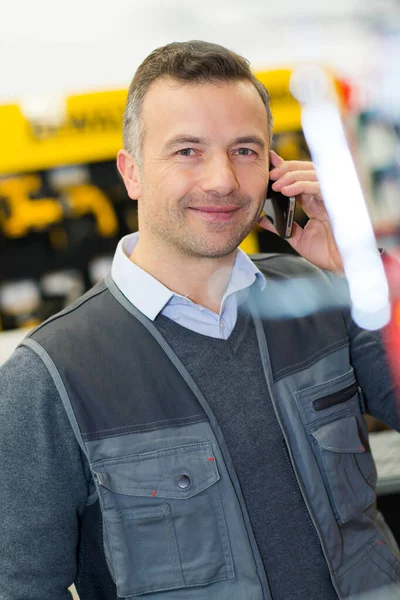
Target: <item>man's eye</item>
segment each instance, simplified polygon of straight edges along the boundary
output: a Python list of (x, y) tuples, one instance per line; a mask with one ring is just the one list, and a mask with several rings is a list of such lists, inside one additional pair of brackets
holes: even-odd
[(249, 156), (254, 154), (256, 153), (252, 150), (248, 148), (241, 148), (237, 150), (237, 153), (242, 156)]
[(183, 156), (189, 156), (193, 155), (190, 153), (194, 153), (194, 149), (190, 148), (186, 148), (178, 151), (177, 154)]

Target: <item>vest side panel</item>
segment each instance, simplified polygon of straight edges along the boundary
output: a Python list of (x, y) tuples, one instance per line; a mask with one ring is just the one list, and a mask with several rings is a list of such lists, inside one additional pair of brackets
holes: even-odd
[(326, 554), (335, 586), (342, 598), (363, 598), (363, 594), (387, 593), (386, 588), (392, 593), (395, 585), (397, 596), (400, 592), (400, 566), (398, 550), (392, 545), (392, 536), (375, 507), (376, 470), (368, 442), (368, 434), (363, 412), (362, 394), (349, 360), (349, 348), (342, 348), (317, 360), (315, 364), (279, 380), (275, 385), (275, 404), (285, 429), (293, 465), (301, 484), (301, 488)]
[(285, 436), (291, 461), (311, 517), (320, 539), (331, 573), (333, 583), (340, 599), (383, 597), (389, 600), (400, 597), (400, 570), (399, 553), (392, 535), (375, 506), (376, 470), (369, 446), (362, 394), (350, 361), (349, 342), (345, 320), (350, 308), (346, 281), (337, 278), (333, 286), (332, 278), (298, 257), (275, 256), (255, 261), (268, 280), (264, 293), (255, 293), (255, 305), (262, 321), (261, 327), (266, 348), (266, 369), (275, 409)]

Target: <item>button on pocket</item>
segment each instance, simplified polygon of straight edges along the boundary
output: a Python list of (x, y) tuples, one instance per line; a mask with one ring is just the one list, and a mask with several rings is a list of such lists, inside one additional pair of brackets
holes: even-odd
[(105, 528), (105, 550), (112, 574), (115, 580), (119, 597), (139, 596), (154, 592), (209, 584), (234, 577), (233, 565), (226, 525), (217, 484), (220, 478), (210, 442), (200, 442), (133, 455), (123, 458), (100, 461), (92, 465), (99, 490)]
[(182, 489), (187, 489), (190, 485), (190, 478), (186, 475), (181, 475), (178, 480), (178, 487)]
[(337, 518), (341, 523), (345, 523), (373, 503), (375, 499), (375, 492), (367, 481), (369, 470), (372, 474), (374, 467), (373, 460), (360, 438), (358, 430), (358, 425), (356, 417), (350, 416), (333, 421), (322, 425), (311, 433), (317, 444), (317, 456)]

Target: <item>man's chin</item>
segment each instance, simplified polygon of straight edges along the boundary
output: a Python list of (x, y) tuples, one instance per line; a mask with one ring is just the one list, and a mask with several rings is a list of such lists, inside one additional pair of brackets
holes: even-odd
[(226, 257), (237, 251), (238, 247), (244, 238), (241, 238), (232, 242), (223, 244), (219, 243), (219, 244), (206, 243), (206, 240), (203, 240), (197, 244), (191, 243), (186, 249), (186, 254), (200, 258), (221, 259)]

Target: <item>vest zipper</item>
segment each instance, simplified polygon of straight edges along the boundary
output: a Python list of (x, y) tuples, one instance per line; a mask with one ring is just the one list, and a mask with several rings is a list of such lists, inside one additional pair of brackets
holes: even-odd
[[(282, 438), (284, 453), (287, 461), (293, 474), (296, 484), (298, 490), (302, 499), (304, 500), (303, 495), (298, 484), (298, 482), (289, 454), (286, 442), (284, 438)], [(308, 507), (306, 505), (306, 514), (309, 524), (311, 524), (313, 531), (318, 541), (318, 543), (321, 547), (320, 537), (319, 539), (318, 533), (309, 513)]]
[(324, 410), (348, 401), (356, 395), (358, 391), (358, 387), (357, 383), (355, 383), (338, 392), (333, 394), (328, 395), (313, 401), (313, 406), (316, 411)]

